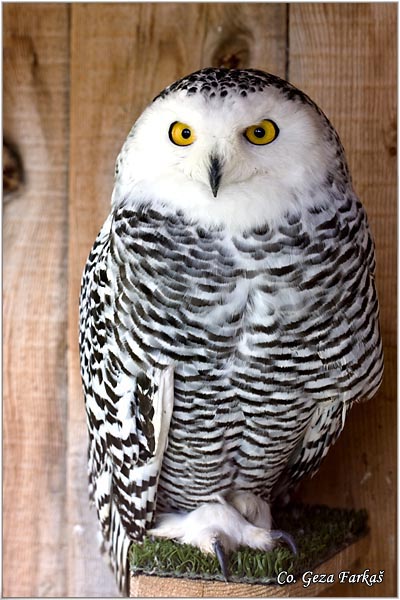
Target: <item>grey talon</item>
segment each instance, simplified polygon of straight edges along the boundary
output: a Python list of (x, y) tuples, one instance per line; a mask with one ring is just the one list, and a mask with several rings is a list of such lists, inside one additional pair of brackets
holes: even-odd
[(297, 555), (297, 548), (294, 540), (292, 536), (288, 533), (281, 530), (271, 530), (270, 532), (272, 540), (280, 540), (286, 543), (286, 544), (295, 555)]
[(228, 581), (228, 576), (229, 576), (227, 560), (225, 551), (221, 543), (217, 538), (213, 543), (213, 548), (218, 561), (221, 568), (222, 574), (226, 582)]

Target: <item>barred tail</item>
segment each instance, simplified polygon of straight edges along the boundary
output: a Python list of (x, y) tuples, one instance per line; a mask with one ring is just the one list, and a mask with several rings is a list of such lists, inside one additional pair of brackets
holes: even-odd
[(129, 597), (129, 591), (130, 573), (128, 561), (128, 553), (130, 545), (132, 542), (125, 530), (121, 521), (119, 511), (113, 502), (111, 510), (111, 526), (109, 552), (111, 566), (114, 572), (116, 578), (117, 584), (122, 596)]

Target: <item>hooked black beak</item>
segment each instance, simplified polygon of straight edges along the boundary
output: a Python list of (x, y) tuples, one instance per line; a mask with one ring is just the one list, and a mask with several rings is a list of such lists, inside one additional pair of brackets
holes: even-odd
[(222, 175), (222, 166), (220, 160), (215, 156), (211, 156), (210, 160), (209, 175), (209, 179), (212, 192), (214, 197), (216, 197), (218, 192)]

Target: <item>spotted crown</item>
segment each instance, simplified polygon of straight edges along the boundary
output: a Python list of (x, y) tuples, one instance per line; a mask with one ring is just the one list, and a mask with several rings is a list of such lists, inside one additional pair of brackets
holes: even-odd
[(199, 93), (210, 99), (218, 97), (223, 98), (232, 94), (238, 94), (243, 97), (257, 92), (261, 92), (266, 88), (272, 86), (281, 90), (287, 99), (292, 100), (299, 100), (303, 103), (310, 104), (316, 108), (315, 104), (308, 96), (286, 81), (274, 75), (255, 69), (244, 69), (206, 68), (186, 76), (167, 87), (154, 99), (163, 98), (174, 92), (186, 91), (188, 96)]

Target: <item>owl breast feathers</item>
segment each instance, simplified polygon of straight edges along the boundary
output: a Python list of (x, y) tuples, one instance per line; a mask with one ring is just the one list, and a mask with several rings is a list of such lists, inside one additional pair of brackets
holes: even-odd
[[(89, 485), (120, 587), (126, 583), (126, 553), (131, 541), (140, 541), (147, 531), (179, 539), (176, 515), (193, 513), (219, 498), (229, 515), (236, 513), (254, 528), (268, 530), (265, 519), (258, 522), (239, 506), (238, 495), (248, 491), (258, 506), (276, 499), (304, 476), (314, 472), (342, 430), (347, 411), (355, 401), (372, 398), (380, 384), (383, 365), (374, 274), (375, 268), (374, 246), (364, 209), (354, 193), (340, 140), (326, 117), (306, 95), (276, 76), (253, 70), (205, 69), (176, 82), (159, 95), (136, 122), (118, 157), (111, 212), (93, 247), (83, 275), (80, 309), (81, 366), (89, 434)], [(230, 549), (235, 547), (227, 528), (212, 537)], [(208, 552), (203, 532), (195, 543)], [(175, 515), (168, 531), (166, 515)]]

